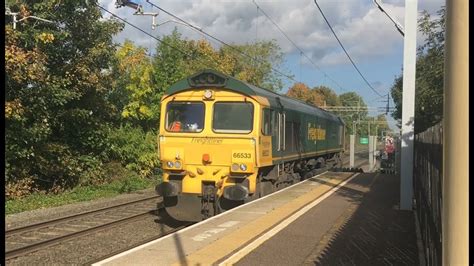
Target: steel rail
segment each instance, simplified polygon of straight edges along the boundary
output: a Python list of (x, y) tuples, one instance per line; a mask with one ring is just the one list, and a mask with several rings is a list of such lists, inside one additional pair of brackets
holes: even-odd
[(150, 215), (152, 211), (145, 212), (124, 218), (100, 225), (89, 228), (83, 230), (60, 236), (28, 245), (5, 252), (5, 260), (10, 259), (37, 251), (50, 246), (55, 245), (68, 240), (74, 238), (92, 233), (97, 231), (116, 226), (116, 225), (127, 222)]
[(16, 234), (34, 230), (38, 229), (52, 226), (56, 224), (80, 218), (83, 216), (86, 216), (119, 208), (126, 206), (135, 204), (153, 199), (160, 198), (160, 196), (154, 195), (156, 196), (149, 197), (142, 199), (124, 203), (112, 206), (102, 208), (90, 211), (84, 212), (63, 217), (56, 219), (38, 223), (21, 227), (14, 228), (6, 231), (5, 234), (5, 238)]

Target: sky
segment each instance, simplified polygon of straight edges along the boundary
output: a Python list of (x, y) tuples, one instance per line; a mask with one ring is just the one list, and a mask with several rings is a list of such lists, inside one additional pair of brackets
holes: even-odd
[[(155, 0), (150, 0), (155, 4), (228, 43), (242, 44), (275, 39), (284, 54), (284, 63), (279, 71), (294, 75), (294, 79), (311, 87), (322, 85), (330, 87), (338, 94), (350, 91), (354, 91), (361, 95), (369, 107), (381, 107), (387, 104), (381, 101), (387, 97), (381, 98), (368, 86), (353, 66), (327, 25), (313, 0)], [(317, 0), (321, 9), (350, 56), (366, 79), (379, 94), (386, 95), (394, 83), (394, 79), (402, 73), (403, 59), (403, 36), (399, 33), (391, 20), (379, 10), (372, 0)], [(152, 16), (133, 16), (134, 10), (127, 7), (116, 8), (114, 0), (98, 0), (101, 6), (157, 37), (169, 34), (175, 27), (188, 39), (204, 39), (204, 36), (186, 26), (173, 22), (171, 17), (155, 8), (144, 0), (132, 0), (142, 5), (145, 12), (158, 12), (157, 23), (168, 22), (152, 30)], [(115, 41), (119, 43), (129, 39), (153, 52), (156, 40), (127, 25), (122, 32), (115, 37)], [(400, 25), (404, 26), (404, 0), (386, 0), (380, 1), (383, 7)], [(423, 9), (436, 18), (436, 12), (445, 4), (445, 0), (418, 0), (418, 15)], [(263, 13), (267, 14), (304, 53), (311, 59), (312, 63), (291, 43)], [(295, 82), (282, 77), (284, 88), (280, 93), (285, 93)], [(417, 38), (417, 46), (423, 44), (425, 37), (418, 31)], [(394, 130), (396, 121), (388, 115), (389, 124)], [(211, 42), (216, 49), (220, 44)], [(394, 106), (393, 102), (390, 98), (390, 106)], [(104, 13), (105, 18), (110, 16)]]

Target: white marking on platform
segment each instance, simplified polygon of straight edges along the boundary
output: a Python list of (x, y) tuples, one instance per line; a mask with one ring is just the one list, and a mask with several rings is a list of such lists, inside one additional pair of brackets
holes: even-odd
[(260, 211), (239, 211), (239, 213), (244, 214), (265, 214), (268, 213), (264, 211), (258, 212)]
[(219, 225), (219, 227), (224, 227), (226, 228), (231, 227), (241, 222), (239, 221), (229, 221), (225, 223)]
[(203, 233), (200, 234), (193, 237), (192, 236), (192, 240), (197, 241), (199, 242), (204, 240), (216, 234), (226, 230), (226, 228), (215, 228), (213, 229), (207, 230)]
[(214, 235), (226, 230), (226, 229), (231, 227), (241, 222), (239, 221), (229, 221), (227, 222), (219, 225), (217, 226), (221, 228), (215, 228), (207, 230), (203, 233), (197, 235), (191, 238), (195, 241), (197, 241), (199, 242), (204, 240)]

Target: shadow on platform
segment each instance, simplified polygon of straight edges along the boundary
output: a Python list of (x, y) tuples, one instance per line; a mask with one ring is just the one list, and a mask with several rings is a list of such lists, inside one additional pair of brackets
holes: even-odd
[[(334, 225), (325, 235), (313, 251), (311, 256), (305, 261), (305, 265), (419, 265), (417, 241), (416, 234), (414, 212), (399, 210), (398, 206), (400, 197), (400, 178), (394, 175), (380, 174), (373, 179), (370, 174), (361, 174), (359, 178), (354, 179), (344, 187), (340, 188), (336, 193), (345, 197), (351, 202), (350, 206), (338, 219)], [(326, 182), (317, 179), (312, 181), (322, 183)], [(371, 186), (372, 179), (374, 182)]]

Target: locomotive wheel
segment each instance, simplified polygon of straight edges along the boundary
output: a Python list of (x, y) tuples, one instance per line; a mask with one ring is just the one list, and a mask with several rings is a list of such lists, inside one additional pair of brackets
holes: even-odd
[(342, 168), (343, 162), (341, 156), (336, 155), (336, 162), (335, 167), (338, 168)]
[(261, 182), (259, 188), (259, 197), (262, 197), (272, 193), (276, 190), (271, 182), (272, 181), (264, 181), (266, 182)]

